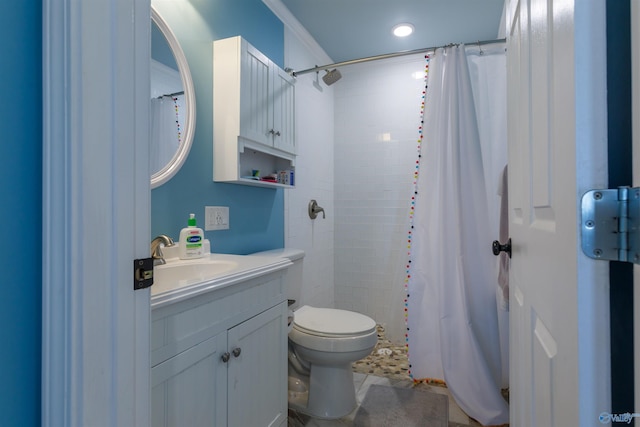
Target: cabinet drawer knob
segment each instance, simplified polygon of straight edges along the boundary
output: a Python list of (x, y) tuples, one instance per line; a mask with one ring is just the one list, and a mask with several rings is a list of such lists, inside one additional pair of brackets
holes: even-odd
[(222, 354), (221, 358), (222, 362), (227, 363), (229, 361), (230, 357), (230, 353), (226, 352)]
[(234, 357), (238, 357), (241, 353), (241, 348), (236, 348), (232, 350), (232, 352), (234, 356)]

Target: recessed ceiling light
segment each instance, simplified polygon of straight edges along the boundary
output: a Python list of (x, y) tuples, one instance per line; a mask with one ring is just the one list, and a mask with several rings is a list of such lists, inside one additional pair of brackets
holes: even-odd
[(400, 37), (404, 37), (408, 36), (413, 33), (414, 29), (413, 25), (409, 23), (402, 23), (395, 26), (394, 26), (392, 31), (395, 36)]

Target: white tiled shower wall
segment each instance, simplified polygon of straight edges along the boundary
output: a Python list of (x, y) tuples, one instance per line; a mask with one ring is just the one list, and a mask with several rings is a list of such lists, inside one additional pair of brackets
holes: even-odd
[[(316, 78), (315, 73), (298, 76), (296, 83), (296, 134), (298, 154), (296, 162), (295, 190), (285, 190), (285, 243), (287, 247), (303, 249), (306, 254), (304, 261), (304, 274), (301, 293), (300, 303), (320, 307), (334, 307), (334, 287), (333, 283), (334, 267), (334, 151), (333, 142), (334, 136), (333, 115), (334, 103), (333, 88), (328, 88), (320, 81), (323, 91), (316, 89), (313, 84)], [(285, 26), (285, 66), (298, 70), (308, 69), (318, 64), (330, 63), (331, 59), (308, 39), (302, 39)], [(308, 204), (311, 199), (317, 200), (318, 204), (325, 209), (326, 219), (321, 216), (312, 221), (308, 215)]]
[[(315, 73), (298, 76), (296, 86), (296, 118), (298, 149), (296, 164), (296, 189), (285, 191), (285, 246), (306, 250), (301, 303), (323, 307), (345, 308), (366, 314), (388, 327), (388, 336), (398, 342), (404, 335), (403, 295), (406, 272), (408, 219), (417, 155), (425, 61), (422, 55), (404, 57), (361, 64), (341, 68), (342, 79), (328, 87), (320, 80), (321, 92), (313, 84), (317, 77)], [(333, 62), (311, 41), (285, 25), (285, 66), (298, 70)], [(311, 220), (306, 212), (310, 199), (316, 199), (326, 212), (326, 219)]]
[(335, 201), (334, 272), (336, 307), (364, 313), (387, 327), (388, 335), (395, 341), (401, 341), (404, 331), (404, 282), (408, 257), (409, 214), (416, 164), (424, 85), (424, 71), (426, 63), (423, 54), (360, 64), (342, 68), (343, 79), (335, 84), (335, 188)]

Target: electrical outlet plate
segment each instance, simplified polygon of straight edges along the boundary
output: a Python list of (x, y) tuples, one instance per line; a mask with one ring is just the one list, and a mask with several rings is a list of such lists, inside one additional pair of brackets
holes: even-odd
[(205, 231), (222, 230), (229, 229), (229, 207), (215, 206), (205, 206)]

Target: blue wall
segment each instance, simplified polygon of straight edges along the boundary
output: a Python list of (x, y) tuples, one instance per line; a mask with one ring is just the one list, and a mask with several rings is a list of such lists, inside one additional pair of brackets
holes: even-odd
[(152, 191), (152, 235), (167, 234), (176, 239), (181, 228), (185, 227), (189, 213), (195, 213), (200, 227), (204, 229), (204, 206), (230, 206), (230, 230), (205, 232), (205, 237), (211, 240), (213, 252), (241, 254), (284, 246), (284, 190), (213, 182), (213, 133), (212, 40), (240, 35), (283, 68), (284, 46), (284, 27), (280, 20), (259, 0), (192, 0), (188, 2), (179, 2), (168, 0), (153, 0), (152, 4), (173, 30), (185, 53), (193, 78), (196, 95), (197, 112), (195, 138), (188, 158), (180, 171), (168, 182)]
[(178, 67), (170, 47), (158, 26), (152, 24), (151, 31), (151, 58), (177, 71), (178, 71)]
[(0, 342), (2, 346), (0, 353), (0, 426), (40, 426), (41, 282), (41, 259), (42, 135), (42, 79), (41, 70), (42, 6), (40, 0), (25, 0), (18, 2), (0, 2), (0, 50), (2, 54), (1, 78), (3, 99), (0, 105), (0, 121), (3, 132), (0, 144), (0, 202), (0, 234), (5, 237), (0, 249), (1, 283), (0, 312)]

